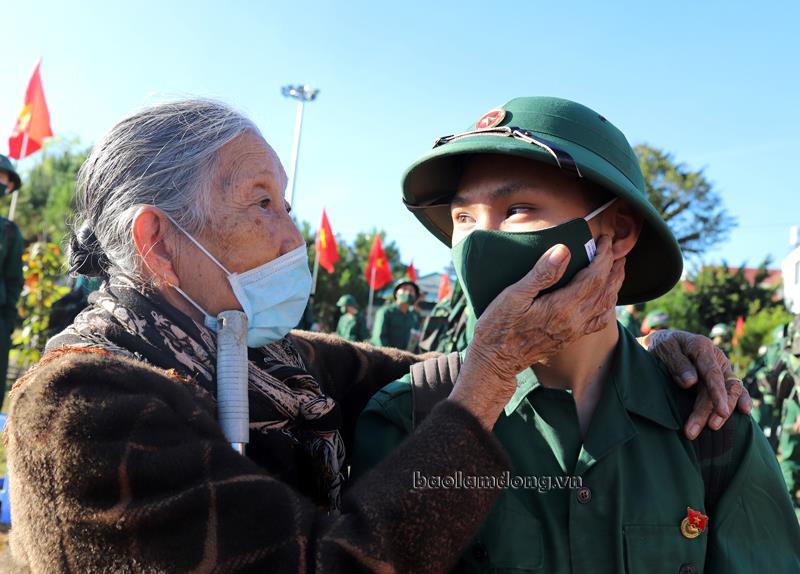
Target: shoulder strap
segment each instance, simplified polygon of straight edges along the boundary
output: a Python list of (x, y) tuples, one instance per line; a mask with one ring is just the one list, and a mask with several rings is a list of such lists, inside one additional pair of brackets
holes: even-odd
[[(695, 440), (691, 442), (696, 454), (704, 483), (706, 510), (708, 511), (716, 507), (717, 502), (729, 483), (735, 471), (732, 456), (737, 425), (737, 417), (731, 416), (720, 430), (714, 431), (706, 427)], [(685, 422), (692, 412), (697, 393), (695, 386), (691, 390), (678, 392), (678, 407), (681, 421)]]
[(460, 353), (454, 352), (449, 354), (426, 360), (412, 365), (410, 370), (411, 374), (413, 410), (412, 424), (416, 428), (439, 402), (447, 398), (452, 390), (458, 375), (461, 365)]

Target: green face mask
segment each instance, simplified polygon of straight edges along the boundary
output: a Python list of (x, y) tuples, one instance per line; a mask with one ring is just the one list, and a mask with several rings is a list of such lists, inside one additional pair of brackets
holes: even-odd
[(406, 291), (402, 291), (397, 294), (397, 299), (398, 303), (411, 304), (414, 300), (414, 295)]
[(514, 233), (490, 230), (475, 230), (453, 247), (451, 253), (456, 273), (469, 303), (478, 318), (489, 305), (504, 289), (520, 280), (530, 271), (545, 252), (555, 245), (564, 244), (572, 255), (564, 275), (554, 286), (542, 291), (542, 295), (565, 285), (582, 269), (588, 266), (596, 252), (595, 242), (588, 224), (591, 219), (603, 211), (615, 200), (611, 200), (585, 217), (572, 220), (556, 226), (536, 231)]

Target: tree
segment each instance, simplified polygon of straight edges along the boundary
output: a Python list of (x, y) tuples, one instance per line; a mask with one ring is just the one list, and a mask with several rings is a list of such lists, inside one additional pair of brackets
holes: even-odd
[(760, 285), (767, 277), (770, 261), (768, 257), (760, 265), (752, 283), (746, 278), (744, 265), (732, 272), (724, 261), (720, 266), (706, 266), (689, 273), (687, 280), (681, 282), (665, 295), (648, 303), (645, 312), (657, 309), (665, 310), (670, 316), (670, 327), (706, 335), (716, 323), (726, 323), (733, 329), (739, 316), (745, 318), (745, 333), (734, 351), (735, 364), (741, 373), (756, 356), (759, 348), (766, 340), (775, 326), (787, 322), (791, 317), (781, 300), (775, 296), (777, 288)]
[(712, 246), (726, 239), (729, 230), (736, 225), (735, 219), (728, 214), (719, 195), (704, 175), (703, 170), (693, 171), (683, 163), (676, 163), (672, 154), (645, 144), (635, 145), (635, 151), (639, 159), (649, 199), (671, 229), (685, 255), (700, 255)]
[[(88, 150), (82, 148), (76, 140), (56, 140), (48, 142), (36, 159), (37, 163), (26, 173), (22, 173), (23, 185), (18, 198), (15, 220), (26, 240), (31, 241), (35, 239), (41, 241), (50, 240), (58, 244), (63, 244), (68, 232), (68, 224), (74, 213), (75, 182), (78, 169), (87, 156)], [(4, 213), (8, 213), (9, 199), (5, 198), (3, 202)]]

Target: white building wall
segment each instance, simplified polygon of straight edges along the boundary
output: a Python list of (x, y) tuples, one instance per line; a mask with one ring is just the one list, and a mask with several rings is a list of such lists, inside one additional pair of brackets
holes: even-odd
[(782, 270), (784, 301), (792, 313), (800, 313), (800, 246), (795, 246), (789, 254), (784, 259), (782, 265)]

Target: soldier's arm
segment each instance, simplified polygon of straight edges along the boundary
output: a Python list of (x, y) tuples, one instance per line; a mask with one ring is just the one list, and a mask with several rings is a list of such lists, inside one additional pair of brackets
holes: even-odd
[(359, 417), (356, 426), (351, 465), (351, 477), (356, 480), (378, 464), (400, 445), (413, 430), (411, 418), (412, 402), (411, 389), (408, 376), (401, 380), (391, 383), (376, 393), (371, 399)]
[(377, 311), (372, 332), (372, 343), (376, 345), (388, 345), (389, 336), (388, 336), (390, 325), (386, 318), (386, 307), (383, 307)]
[(800, 527), (774, 454), (763, 434), (751, 418), (736, 413), (738, 418), (731, 463), (736, 470), (719, 500), (717, 508), (709, 510), (707, 558), (705, 573), (710, 574), (740, 574), (762, 572), (800, 573)]

